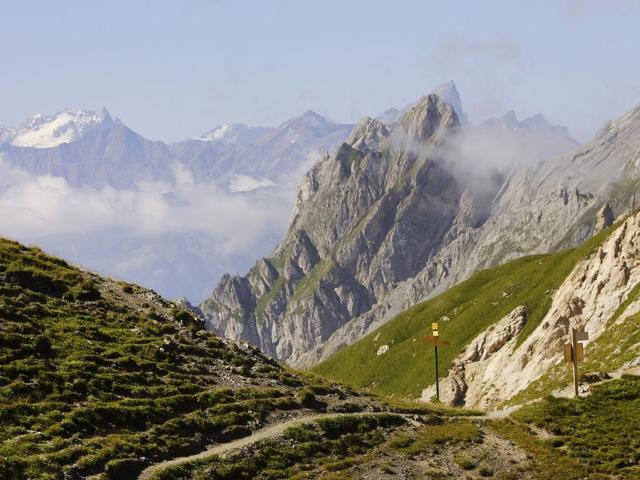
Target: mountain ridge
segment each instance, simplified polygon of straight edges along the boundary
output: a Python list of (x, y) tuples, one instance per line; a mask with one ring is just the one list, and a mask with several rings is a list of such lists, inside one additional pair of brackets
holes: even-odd
[[(416, 118), (429, 118), (430, 104), (422, 99), (411, 115), (402, 117), (389, 132), (381, 122), (365, 119), (356, 126), (348, 144), (343, 145), (335, 155), (321, 157), (300, 187), (288, 234), (270, 258), (259, 261), (246, 277), (226, 277), (201, 308), (218, 333), (251, 341), (269, 354), (298, 366), (310, 366), (382, 324), (404, 308), (466, 277), (475, 270), (529, 253), (536, 253), (579, 244), (595, 230), (598, 210), (611, 203), (617, 216), (630, 207), (631, 199), (624, 195), (616, 202), (611, 195), (616, 180), (607, 181), (598, 173), (626, 160), (626, 154), (636, 138), (632, 133), (640, 123), (634, 115), (628, 122), (618, 121), (612, 128), (629, 127), (618, 137), (610, 132), (564, 157), (531, 160), (469, 176), (446, 156), (459, 129), (453, 128), (434, 148), (430, 136), (440, 127), (425, 128)], [(425, 193), (432, 212), (444, 213), (448, 207), (453, 208), (447, 220), (430, 222), (414, 232), (421, 231), (420, 239), (429, 241), (426, 256), (413, 246), (409, 226), (398, 227), (398, 210), (385, 210), (385, 200), (371, 193), (381, 189), (381, 178), (422, 179), (420, 169), (437, 179), (430, 188), (436, 193), (451, 184), (452, 191), (444, 202), (436, 202), (432, 192)], [(522, 187), (533, 181), (530, 173), (545, 169), (568, 173), (567, 157), (585, 164), (608, 157), (608, 164), (597, 169), (584, 167), (585, 175), (608, 185), (597, 194), (577, 189), (572, 201), (561, 175), (544, 176), (549, 187)], [(390, 171), (373, 169), (370, 176), (356, 176), (351, 188), (342, 192), (340, 184), (362, 165), (379, 167), (396, 147)], [(420, 197), (409, 195), (397, 205), (417, 215)], [(307, 307), (299, 303), (301, 295), (317, 309), (314, 313), (302, 314)], [(588, 211), (594, 211), (583, 228), (577, 220)], [(509, 247), (517, 234), (523, 247)], [(425, 152), (430, 152), (431, 160), (425, 169)], [(522, 197), (524, 191), (536, 194), (533, 199)], [(538, 118), (526, 123), (525, 128), (542, 120)], [(342, 218), (339, 211), (355, 211)], [(338, 257), (328, 253), (335, 249), (341, 252)], [(310, 218), (305, 224), (300, 222), (301, 215)], [(314, 195), (321, 201), (312, 208)], [(552, 226), (561, 217), (563, 226)], [(450, 118), (458, 118), (450, 106)], [(610, 156), (611, 151), (620, 151), (621, 155)], [(422, 221), (429, 216), (422, 212), (419, 217)], [(544, 227), (534, 221), (539, 216)], [(572, 223), (578, 230), (571, 235)], [(549, 154), (541, 148), (540, 155)]]

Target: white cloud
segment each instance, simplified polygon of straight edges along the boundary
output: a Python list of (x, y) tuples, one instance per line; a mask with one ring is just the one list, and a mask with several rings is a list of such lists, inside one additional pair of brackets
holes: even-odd
[(259, 188), (276, 186), (277, 185), (268, 179), (259, 179), (246, 175), (233, 175), (230, 180), (229, 184), (229, 188), (231, 192), (245, 192), (255, 190)]
[(236, 191), (231, 193), (215, 183), (196, 183), (189, 171), (181, 165), (175, 165), (173, 182), (144, 182), (129, 190), (118, 190), (107, 186), (99, 190), (86, 187), (72, 187), (62, 178), (49, 175), (32, 175), (8, 165), (0, 159), (0, 234), (35, 241), (39, 238), (55, 235), (88, 234), (104, 231), (122, 231), (133, 237), (153, 237), (184, 232), (203, 234), (212, 239), (224, 252), (248, 248), (267, 232), (285, 228), (294, 193), (289, 185), (276, 189), (258, 189), (266, 182), (248, 177), (235, 181)]

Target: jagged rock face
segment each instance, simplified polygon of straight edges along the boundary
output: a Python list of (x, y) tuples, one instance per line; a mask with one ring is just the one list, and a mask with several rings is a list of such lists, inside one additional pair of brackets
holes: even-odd
[(453, 109), (434, 94), (423, 98), (389, 129), (377, 120), (364, 119), (335, 154), (324, 156), (311, 170), (300, 187), (288, 234), (271, 258), (264, 260), (276, 274), (271, 281), (259, 273), (259, 264), (245, 277), (226, 278), (202, 307), (217, 332), (250, 341), (266, 352), (299, 367), (308, 367), (363, 336), (411, 305), (480, 269), (527, 254), (542, 252), (579, 244), (596, 230), (596, 212), (609, 201), (613, 213), (618, 215), (630, 208), (633, 189), (621, 187), (621, 182), (639, 178), (640, 161), (640, 107), (607, 126), (592, 142), (574, 153), (529, 165), (513, 167), (511, 172), (483, 173), (475, 185), (442, 155), (459, 124)]
[(438, 247), (459, 214), (463, 193), (458, 184), (437, 157), (435, 146), (459, 124), (451, 107), (434, 94), (424, 98), (402, 118), (391, 132), (378, 120), (366, 119), (357, 125), (349, 138), (333, 155), (325, 156), (309, 173), (300, 189), (289, 232), (272, 257), (259, 261), (246, 277), (225, 277), (212, 296), (202, 307), (215, 330), (222, 334), (251, 341), (270, 354), (295, 364), (302, 354), (320, 345), (350, 319), (364, 314), (396, 284), (414, 276)]
[(479, 214), (477, 197), (472, 203), (463, 201), (455, 226), (444, 238), (444, 242), (417, 275), (399, 284), (376, 303), (374, 307), (364, 315), (354, 319), (338, 330), (320, 347), (305, 354), (301, 364), (312, 365), (375, 329), (403, 310), (465, 278), (475, 271), (528, 254), (547, 252), (578, 245), (598, 229), (597, 211), (601, 208), (608, 222), (636, 207), (635, 192), (640, 181), (640, 106), (601, 130), (593, 141), (573, 153), (541, 162), (534, 167), (525, 167), (517, 169), (507, 176), (490, 204), (490, 210), (484, 222), (470, 222), (467, 216)]
[[(495, 406), (511, 397), (548, 371), (552, 367), (562, 361), (562, 345), (569, 341), (571, 329), (587, 330), (591, 342), (603, 333), (617, 310), (640, 282), (640, 213), (630, 217), (621, 224), (597, 252), (578, 264), (554, 294), (551, 307), (541, 323), (520, 345), (516, 346), (518, 334), (526, 322), (526, 313), (521, 306), (478, 336), (454, 361), (448, 376), (443, 380), (442, 397), (447, 403), (486, 408)], [(431, 386), (423, 391), (422, 398), (427, 401), (433, 396), (435, 389)], [(631, 303), (621, 315), (623, 319), (627, 313), (636, 313), (639, 305)]]
[(596, 228), (595, 226), (596, 231), (600, 231), (605, 229), (612, 225), (615, 219), (613, 211), (610, 204), (608, 203), (598, 211), (597, 217)]

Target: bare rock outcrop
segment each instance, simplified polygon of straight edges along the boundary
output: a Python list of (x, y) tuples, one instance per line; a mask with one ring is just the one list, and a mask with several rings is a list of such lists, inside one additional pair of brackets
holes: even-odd
[(612, 225), (615, 219), (615, 217), (611, 205), (608, 203), (599, 210), (597, 214), (596, 231), (600, 231), (605, 229)]
[[(475, 405), (481, 402), (483, 398), (491, 394), (487, 391), (493, 389), (492, 380), (497, 373), (490, 368), (492, 358), (499, 350), (513, 346), (518, 335), (526, 323), (527, 319), (527, 313), (524, 306), (518, 306), (510, 313), (476, 337), (454, 361), (448, 375), (440, 384), (441, 401), (452, 405), (461, 406), (466, 404)], [(428, 401), (435, 396), (435, 386), (430, 386), (422, 392), (422, 399)]]
[[(517, 335), (523, 324), (517, 319), (523, 316), (516, 310), (473, 340), (466, 350), (455, 359), (453, 367), (443, 383), (447, 402), (485, 408), (492, 407), (510, 398), (545, 373), (552, 367), (562, 361), (562, 345), (569, 340), (571, 327), (587, 331), (592, 342), (603, 333), (614, 314), (640, 282), (640, 213), (628, 217), (610, 236), (600, 248), (589, 257), (578, 264), (554, 294), (550, 309), (536, 329), (516, 348)], [(422, 398), (428, 400), (433, 394), (433, 386), (424, 390)], [(638, 310), (637, 301), (626, 308)], [(624, 311), (620, 319), (626, 317)]]

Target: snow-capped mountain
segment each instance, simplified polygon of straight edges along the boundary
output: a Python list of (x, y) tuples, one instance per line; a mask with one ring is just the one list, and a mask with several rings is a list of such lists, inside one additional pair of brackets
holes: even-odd
[(196, 140), (205, 141), (217, 141), (235, 145), (246, 144), (255, 144), (263, 136), (273, 130), (273, 128), (263, 127), (252, 127), (242, 124), (233, 123), (235, 124), (226, 124), (213, 129), (196, 138)]
[[(28, 242), (36, 242), (55, 253), (106, 274), (139, 282), (173, 298), (185, 296), (196, 302), (208, 295), (221, 274), (227, 271), (245, 271), (257, 255), (267, 255), (284, 232), (298, 182), (320, 152), (331, 151), (346, 139), (352, 126), (335, 123), (313, 112), (306, 112), (274, 128), (252, 127), (234, 124), (213, 129), (201, 139), (190, 139), (174, 144), (148, 140), (117, 120), (112, 120), (107, 112), (79, 112), (67, 110), (51, 116), (35, 115), (17, 128), (0, 128), (0, 180), (7, 169), (23, 171), (23, 175), (12, 174), (23, 184), (0, 184), (0, 207), (10, 205), (16, 221), (3, 224), (1, 233)], [(85, 204), (96, 211), (93, 227), (78, 219), (78, 228), (72, 233), (62, 233), (55, 226), (65, 222), (51, 220), (50, 216), (64, 210), (67, 217), (73, 206), (83, 212)], [(148, 220), (153, 226), (153, 234), (137, 235), (131, 231), (136, 225), (118, 228), (119, 218), (143, 208), (142, 224)], [(20, 221), (31, 222), (34, 217), (50, 221), (30, 235), (20, 234)], [(187, 228), (170, 231), (158, 216), (167, 211), (176, 223), (188, 222)], [(259, 216), (266, 210), (279, 217), (261, 224)], [(230, 231), (229, 220), (238, 234), (231, 237), (215, 232)], [(203, 231), (198, 223), (221, 226)], [(118, 214), (113, 214), (124, 201), (128, 207)], [(51, 207), (41, 215), (38, 209), (44, 204)], [(200, 194), (193, 196), (188, 192), (196, 189)]]
[(84, 135), (101, 124), (113, 121), (107, 110), (103, 109), (99, 112), (80, 110), (65, 110), (49, 117), (39, 113), (34, 115), (18, 127), (14, 128), (3, 128), (0, 132), (0, 141), (7, 142), (16, 147), (49, 148), (79, 140)]

